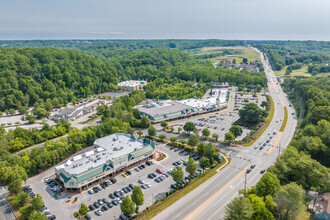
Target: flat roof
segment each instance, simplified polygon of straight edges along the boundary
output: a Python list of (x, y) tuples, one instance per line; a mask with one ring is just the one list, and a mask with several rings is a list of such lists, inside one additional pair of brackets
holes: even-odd
[(162, 100), (164, 101), (150, 102), (152, 103), (142, 105), (137, 107), (140, 111), (149, 115), (154, 116), (166, 114), (168, 114), (181, 111), (192, 107), (179, 102), (170, 100)]
[(75, 156), (71, 158), (63, 164), (56, 167), (57, 171), (58, 170), (63, 168), (67, 173), (72, 174), (79, 174), (104, 164), (108, 161), (126, 155), (135, 151), (144, 148), (150, 145), (139, 140), (132, 139), (130, 135), (123, 133), (117, 133), (95, 140), (94, 145), (95, 148), (92, 150)]
[(118, 83), (118, 86), (133, 86), (142, 85), (146, 85), (147, 83), (147, 81), (130, 80), (129, 80), (127, 81), (125, 81)]

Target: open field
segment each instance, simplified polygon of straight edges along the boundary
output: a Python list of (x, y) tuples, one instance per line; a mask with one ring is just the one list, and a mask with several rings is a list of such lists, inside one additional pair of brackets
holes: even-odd
[(235, 57), (236, 60), (236, 63), (241, 63), (243, 59), (243, 58), (247, 58), (250, 61), (259, 60), (260, 62), (260, 54), (256, 52), (256, 51), (249, 47), (245, 47), (240, 46), (236, 47), (205, 47), (201, 49), (201, 53), (199, 54), (204, 54), (217, 53), (221, 51), (222, 49), (235, 50), (241, 50), (242, 52), (241, 54), (229, 55), (221, 56), (208, 59), (214, 63), (217, 61), (222, 60), (228, 60), (232, 61)]
[[(290, 75), (291, 76), (311, 76), (311, 74), (307, 72), (308, 68), (308, 66), (303, 66), (302, 68), (295, 70), (294, 69)], [(285, 75), (286, 70), (288, 66), (285, 66), (282, 70), (278, 71), (274, 71), (275, 75), (277, 76), (281, 76)]]

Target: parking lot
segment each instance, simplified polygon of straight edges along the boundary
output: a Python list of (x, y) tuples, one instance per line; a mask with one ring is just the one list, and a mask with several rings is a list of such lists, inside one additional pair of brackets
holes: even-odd
[[(123, 175), (116, 175), (116, 183), (112, 184), (105, 188), (99, 187), (101, 190), (97, 193), (90, 194), (87, 190), (79, 194), (71, 195), (67, 193), (63, 192), (56, 198), (51, 190), (51, 187), (45, 183), (45, 179), (46, 179), (54, 174), (54, 170), (51, 169), (39, 175), (28, 180), (27, 184), (29, 184), (36, 195), (38, 193), (42, 196), (46, 206), (50, 213), (55, 215), (57, 219), (74, 219), (73, 213), (78, 210), (82, 202), (88, 206), (93, 205), (94, 210), (89, 212), (89, 215), (94, 219), (116, 219), (121, 215), (120, 206), (112, 202), (114, 200), (121, 201), (120, 197), (124, 196), (131, 195), (131, 192), (126, 193), (122, 192), (119, 197), (110, 198), (109, 194), (117, 191), (124, 191), (124, 187), (129, 187), (129, 184), (137, 185), (141, 185), (142, 181), (138, 182), (139, 180), (143, 180), (144, 189), (142, 189), (144, 196), (144, 205), (140, 206), (140, 211), (154, 203), (157, 200), (162, 198), (171, 190), (171, 186), (174, 182), (170, 175), (166, 176), (159, 174), (156, 170), (158, 169), (164, 172), (168, 171), (174, 168), (173, 162), (179, 161), (180, 160), (187, 161), (190, 155), (186, 153), (180, 153), (180, 151), (174, 149), (170, 150), (170, 147), (162, 145), (157, 145), (156, 150), (164, 153), (168, 156), (160, 162), (153, 161), (153, 165), (145, 165), (145, 168), (137, 172), (134, 168), (130, 170), (132, 174), (125, 178)], [(96, 208), (93, 204), (103, 199), (112, 204), (112, 208), (102, 212), (101, 216), (97, 216), (95, 213)], [(72, 196), (71, 202), (74, 198), (78, 197), (76, 201), (71, 204), (65, 203), (69, 200), (69, 196)], [(151, 179), (147, 176), (153, 172), (158, 176)], [(157, 182), (155, 181), (159, 176), (164, 176), (162, 181)], [(181, 164), (186, 177), (188, 175), (185, 171), (185, 165)], [(100, 210), (104, 204), (98, 208)]]

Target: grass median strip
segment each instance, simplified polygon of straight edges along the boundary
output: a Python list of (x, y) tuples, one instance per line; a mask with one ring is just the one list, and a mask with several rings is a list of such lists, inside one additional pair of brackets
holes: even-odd
[(282, 132), (283, 132), (286, 126), (288, 118), (288, 112), (287, 107), (284, 107), (284, 118), (281, 126), (279, 131)]
[[(194, 180), (188, 185), (184, 188), (171, 195), (163, 201), (150, 207), (148, 211), (144, 211), (146, 212), (144, 215), (143, 211), (136, 219), (141, 219), (146, 220), (151, 219), (165, 209), (186, 195), (216, 174), (218, 173), (217, 170), (220, 167), (226, 162), (224, 159), (223, 161), (203, 176), (199, 178)], [(230, 158), (227, 158), (228, 162), (226, 166), (222, 167), (222, 169), (226, 167), (230, 162)]]
[(275, 112), (275, 108), (273, 100), (271, 96), (269, 96), (270, 100), (270, 110), (268, 116), (266, 118), (264, 123), (260, 129), (257, 133), (255, 137), (248, 142), (241, 145), (244, 146), (250, 146), (255, 143), (268, 127), (273, 118)]

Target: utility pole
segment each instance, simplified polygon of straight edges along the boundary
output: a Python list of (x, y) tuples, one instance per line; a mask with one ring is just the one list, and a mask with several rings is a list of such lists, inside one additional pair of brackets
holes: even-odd
[(278, 153), (278, 158), (280, 155), (281, 147), (281, 143), (279, 143), (278, 150), (279, 148)]
[(245, 195), (246, 197), (247, 183), (247, 172), (245, 172), (245, 182), (244, 186), (245, 184), (244, 189)]

